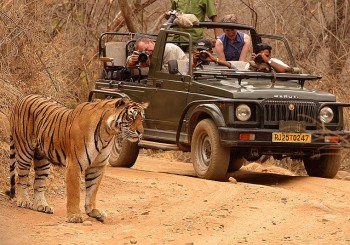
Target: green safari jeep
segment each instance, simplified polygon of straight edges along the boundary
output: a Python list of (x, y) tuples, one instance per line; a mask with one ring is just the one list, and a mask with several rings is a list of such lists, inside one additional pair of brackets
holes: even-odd
[[(171, 60), (167, 64), (163, 64), (163, 55), (166, 43), (184, 44), (173, 41), (174, 35), (181, 35), (188, 38), (187, 45), (191, 51), (195, 47), (189, 34), (177, 30), (175, 25), (171, 23), (164, 24), (157, 35), (108, 32), (101, 35), (99, 41), (99, 55), (104, 67), (100, 78), (96, 81), (94, 89), (90, 92), (89, 100), (128, 96), (136, 102), (146, 101), (150, 102), (144, 123), (145, 131), (142, 141), (134, 143), (117, 137), (109, 162), (114, 167), (132, 167), (139, 155), (139, 148), (168, 149), (190, 151), (194, 169), (198, 177), (213, 180), (224, 180), (227, 172), (239, 170), (245, 161), (255, 161), (264, 155), (279, 159), (286, 157), (303, 160), (307, 175), (328, 178), (333, 178), (338, 171), (341, 161), (341, 148), (349, 147), (350, 133), (344, 129), (343, 118), (343, 108), (350, 104), (337, 102), (335, 95), (329, 93), (306, 88), (307, 83), (319, 80), (321, 76), (299, 73), (291, 50), (285, 38), (278, 36), (258, 34), (253, 26), (229, 23), (200, 22), (196, 27), (205, 29), (218, 28), (232, 28), (244, 31), (251, 36), (253, 50), (258, 43), (265, 42), (272, 45), (274, 54), (281, 58), (293, 68), (291, 73), (260, 72), (249, 70), (244, 62), (233, 62), (235, 70), (214, 64), (192, 67), (193, 58), (190, 52), (186, 61)], [(129, 70), (126, 66), (126, 58), (134, 50), (135, 40), (138, 35), (146, 35), (155, 39), (156, 43), (149, 68), (141, 67)]]

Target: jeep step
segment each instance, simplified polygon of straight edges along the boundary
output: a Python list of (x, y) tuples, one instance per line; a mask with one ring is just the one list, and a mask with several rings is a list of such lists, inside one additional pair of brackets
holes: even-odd
[(140, 146), (138, 147), (149, 149), (153, 149), (158, 150), (158, 149), (166, 151), (170, 150), (174, 150), (175, 151), (180, 150), (178, 146), (174, 144), (163, 143), (150, 141), (145, 140), (141, 140), (138, 145)]

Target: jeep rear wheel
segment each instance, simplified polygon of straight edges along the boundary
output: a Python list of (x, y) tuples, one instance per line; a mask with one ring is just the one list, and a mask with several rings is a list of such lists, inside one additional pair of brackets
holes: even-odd
[(138, 141), (134, 142), (132, 142), (127, 139), (121, 139), (120, 137), (116, 137), (115, 142), (113, 146), (109, 160), (110, 165), (114, 167), (122, 167), (129, 168), (133, 166), (136, 161), (137, 158), (139, 153)]
[(219, 140), (219, 136), (218, 132), (217, 127), (213, 121), (209, 119), (204, 119), (198, 123), (194, 131), (192, 140), (191, 149), (191, 157), (193, 165), (195, 171), (197, 176), (201, 178), (213, 180), (223, 180), (227, 172), (230, 156), (230, 149), (226, 147), (221, 146)]
[(305, 169), (309, 176), (327, 178), (334, 178), (338, 171), (340, 167), (341, 161), (341, 156), (340, 152), (342, 152), (338, 149), (328, 149), (326, 150), (322, 150), (319, 157), (315, 156), (308, 157), (303, 159)]

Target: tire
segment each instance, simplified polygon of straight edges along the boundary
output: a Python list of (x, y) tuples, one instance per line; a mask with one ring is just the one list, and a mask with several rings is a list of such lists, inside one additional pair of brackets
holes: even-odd
[(309, 176), (327, 178), (334, 178), (336, 175), (340, 167), (341, 161), (341, 153), (340, 149), (328, 149), (326, 150), (322, 150), (319, 157), (315, 156), (308, 157), (303, 159), (305, 169)]
[(237, 151), (233, 150), (232, 152), (231, 150), (230, 157), (228, 171), (229, 172), (237, 171), (238, 170), (242, 167), (245, 162), (245, 160), (243, 156), (238, 154)]
[(209, 119), (204, 119), (198, 123), (194, 131), (192, 140), (191, 149), (191, 158), (193, 165), (195, 171), (197, 176), (204, 179), (215, 180), (224, 180), (226, 174), (229, 166), (230, 150), (229, 148), (221, 146), (219, 140), (219, 136), (218, 132), (217, 127), (213, 121)]
[(122, 167), (129, 168), (133, 166), (136, 161), (137, 158), (139, 153), (138, 141), (134, 142), (129, 141), (128, 139), (124, 139), (122, 140), (118, 137), (115, 138), (115, 143), (113, 146), (110, 157), (109, 158), (109, 164), (114, 167)]

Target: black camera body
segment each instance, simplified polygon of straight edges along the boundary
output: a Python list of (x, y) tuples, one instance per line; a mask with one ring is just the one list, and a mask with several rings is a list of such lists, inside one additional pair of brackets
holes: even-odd
[(141, 63), (146, 63), (149, 57), (149, 54), (147, 52), (143, 51), (139, 53), (138, 58), (138, 62)]
[(254, 59), (254, 61), (256, 64), (260, 64), (264, 63), (264, 61), (261, 55), (257, 55)]
[(206, 52), (205, 50), (201, 50), (199, 53), (199, 59), (202, 61), (206, 61), (207, 58), (209, 58), (209, 56)]

